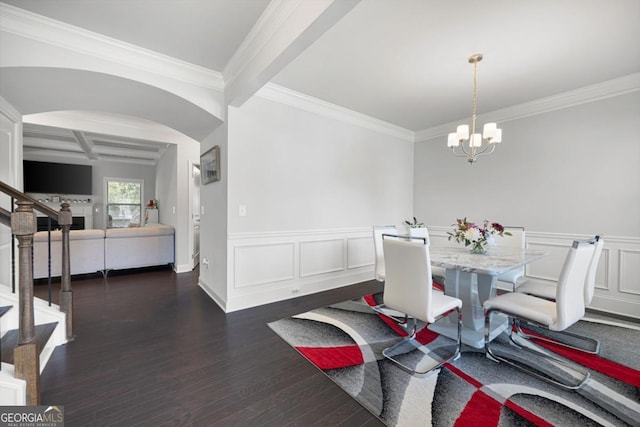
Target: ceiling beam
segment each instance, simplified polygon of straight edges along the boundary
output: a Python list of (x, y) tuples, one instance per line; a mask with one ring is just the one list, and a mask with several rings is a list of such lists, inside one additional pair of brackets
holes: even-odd
[(96, 147), (96, 152), (101, 159), (105, 156), (114, 156), (131, 158), (138, 159), (158, 159), (160, 156), (158, 151), (148, 151), (134, 150), (123, 147)]
[(227, 65), (223, 73), (225, 81), (225, 100), (227, 105), (240, 106), (302, 52), (350, 11), (361, 0), (325, 0), (307, 1), (273, 0), (267, 7)]
[(72, 133), (80, 146), (85, 153), (88, 158), (92, 160), (96, 160), (97, 158), (96, 154), (93, 151), (93, 143), (87, 140), (82, 132), (74, 130), (73, 129)]
[(43, 158), (48, 158), (52, 157), (80, 159), (87, 161), (86, 155), (81, 152), (65, 151), (54, 149), (43, 149), (35, 147), (30, 147), (24, 146), (23, 149), (24, 158), (27, 160), (33, 159), (33, 156), (40, 156)]
[(157, 162), (153, 160), (143, 159), (132, 158), (128, 157), (110, 156), (101, 156), (101, 161), (110, 161), (122, 163), (140, 164), (143, 165), (156, 166)]
[(61, 151), (65, 151), (82, 153), (82, 150), (79, 148), (77, 143), (70, 141), (65, 141), (53, 140), (45, 138), (23, 137), (23, 146), (41, 149), (57, 150)]

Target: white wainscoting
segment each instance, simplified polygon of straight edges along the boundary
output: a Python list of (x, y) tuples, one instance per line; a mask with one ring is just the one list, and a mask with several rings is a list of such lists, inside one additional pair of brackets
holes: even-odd
[(228, 241), (228, 288), (227, 297), (223, 309), (228, 312), (339, 287), (372, 279), (373, 275), (374, 255), (372, 229), (368, 228), (328, 230), (296, 231), (275, 233), (246, 233), (230, 235)]
[[(596, 288), (594, 298), (590, 306), (593, 309), (636, 318), (640, 318), (640, 238), (619, 236), (603, 236), (605, 243), (596, 275)], [(526, 244), (528, 248), (541, 250), (547, 253), (545, 257), (526, 266), (525, 271), (526, 277), (553, 281), (557, 280), (564, 259), (574, 239), (585, 239), (594, 236), (555, 233), (535, 232), (526, 230)], [(451, 231), (451, 227), (429, 226), (431, 246), (460, 245), (454, 242), (448, 241), (447, 231)]]
[[(246, 233), (230, 235), (228, 241), (228, 286), (227, 299), (221, 308), (229, 312), (373, 279), (374, 252), (371, 228), (301, 231), (275, 233)], [(616, 236), (603, 236), (605, 243), (596, 276), (596, 292), (590, 308), (598, 310), (640, 319), (640, 238)], [(557, 280), (565, 256), (573, 240), (589, 238), (593, 236), (526, 231), (526, 244), (528, 248), (543, 250), (548, 255), (525, 268), (527, 277), (545, 280)], [(454, 241), (449, 241), (447, 233), (452, 227), (429, 226), (431, 246), (460, 246)]]

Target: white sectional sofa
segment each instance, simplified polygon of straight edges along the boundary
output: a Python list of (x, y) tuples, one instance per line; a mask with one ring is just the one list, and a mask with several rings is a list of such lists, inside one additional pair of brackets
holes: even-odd
[[(114, 270), (170, 264), (175, 263), (174, 250), (174, 228), (170, 226), (161, 224), (153, 224), (145, 227), (125, 228), (116, 228), (104, 230), (70, 230), (70, 266), (72, 275), (100, 272), (106, 273), (110, 270)], [(34, 279), (48, 277), (48, 235), (46, 231), (34, 233)], [(61, 275), (61, 243), (62, 233), (58, 231), (51, 231), (51, 275), (55, 277)]]
[[(69, 235), (70, 245), (70, 258), (71, 275), (93, 273), (104, 270), (105, 233), (104, 230), (88, 229), (90, 230), (72, 230)], [(34, 278), (39, 278), (48, 277), (48, 232), (42, 231), (34, 234), (34, 249), (33, 253), (34, 261)], [(51, 273), (52, 277), (61, 276), (62, 238), (62, 233), (59, 231), (51, 231)]]
[(128, 228), (114, 228), (106, 230), (105, 247), (105, 262), (104, 267), (106, 271), (112, 270), (151, 266), (174, 263), (174, 231), (173, 227), (159, 224), (155, 224), (144, 227)]

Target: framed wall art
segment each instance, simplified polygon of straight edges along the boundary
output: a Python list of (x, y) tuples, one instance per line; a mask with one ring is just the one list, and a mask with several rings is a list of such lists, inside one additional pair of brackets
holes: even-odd
[(220, 146), (216, 145), (201, 155), (200, 168), (201, 166), (201, 180), (202, 184), (207, 184), (216, 181), (220, 180), (220, 158), (219, 147)]

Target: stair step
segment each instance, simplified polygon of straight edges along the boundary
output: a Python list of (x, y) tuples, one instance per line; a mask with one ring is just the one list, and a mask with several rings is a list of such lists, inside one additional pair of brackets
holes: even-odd
[(0, 317), (1, 317), (13, 307), (14, 306), (0, 306)]
[[(19, 332), (17, 329), (13, 329), (6, 332), (2, 339), (0, 344), (1, 352), (1, 361), (5, 363), (14, 364), (14, 356), (13, 351), (18, 343)], [(39, 355), (41, 353), (47, 342), (57, 326), (59, 322), (54, 322), (50, 323), (35, 326), (35, 331), (38, 353)]]

